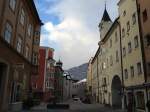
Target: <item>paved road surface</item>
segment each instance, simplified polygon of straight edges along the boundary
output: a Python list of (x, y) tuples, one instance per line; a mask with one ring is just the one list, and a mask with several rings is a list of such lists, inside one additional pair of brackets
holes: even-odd
[(51, 110), (46, 108), (46, 104), (45, 106), (44, 104), (37, 107), (32, 108), (32, 110), (30, 111), (23, 111), (26, 112), (125, 112), (121, 110), (114, 110), (110, 108), (107, 108), (102, 105), (98, 104), (84, 104), (78, 101), (77, 102), (75, 101), (71, 101), (67, 103), (71, 104), (70, 105), (70, 109), (66, 110)]

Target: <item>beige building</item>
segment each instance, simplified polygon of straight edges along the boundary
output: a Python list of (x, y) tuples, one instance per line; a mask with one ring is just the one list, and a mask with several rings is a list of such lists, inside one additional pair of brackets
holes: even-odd
[[(110, 27), (106, 34), (105, 34), (104, 38), (102, 38), (99, 44), (101, 49), (100, 51), (101, 51), (99, 55), (99, 73), (100, 91), (100, 99), (101, 103), (102, 103), (116, 107), (122, 107), (121, 87), (122, 76), (121, 65), (121, 55), (120, 50), (121, 52), (120, 41), (120, 27), (118, 21), (119, 19), (117, 18)], [(109, 23), (111, 21), (110, 19)], [(103, 27), (105, 27), (104, 25)], [(102, 28), (101, 30), (103, 30)]]
[[(149, 66), (150, 68), (149, 59), (149, 32), (150, 28), (149, 27), (149, 7), (150, 1), (134, 0), (120, 0), (118, 4), (119, 8), (119, 17), (113, 23), (111, 20), (106, 9), (105, 10), (102, 19), (101, 23), (99, 24), (100, 34), (100, 38), (99, 47), (93, 59), (92, 64), (92, 93), (97, 102), (99, 101), (100, 103), (107, 104), (112, 106), (126, 108), (129, 103), (133, 103), (132, 107), (133, 111), (143, 112), (147, 111), (146, 104), (148, 97), (150, 98), (149, 83), (150, 82), (149, 77)], [(140, 15), (138, 14), (140, 11)]]
[(147, 96), (150, 100), (150, 1), (148, 0), (136, 0), (138, 1), (139, 11), (140, 15), (139, 13), (139, 20), (141, 27), (142, 42), (143, 44), (144, 58), (145, 74), (145, 79), (146, 83), (145, 85), (147, 88)]
[(137, 4), (136, 0), (120, 0), (118, 4), (119, 8), (120, 23), (121, 29), (121, 36), (123, 63), (123, 70), (124, 88), (124, 100), (125, 104), (133, 103), (132, 104), (134, 105), (132, 106), (135, 111), (145, 111), (146, 109), (146, 93), (145, 89), (143, 85), (145, 83), (145, 79), (143, 63), (143, 58), (141, 44), (141, 37), (140, 32), (138, 19)]
[(91, 63), (92, 71), (92, 102), (99, 102), (99, 96), (98, 91), (99, 85), (99, 81), (98, 78), (99, 80), (98, 76), (99, 78), (98, 71), (98, 59), (99, 49), (98, 49)]
[(88, 65), (87, 76), (87, 90), (88, 94), (87, 92), (89, 98), (92, 99), (92, 63), (91, 65), (92, 61), (93, 58), (92, 57), (89, 61)]
[[(40, 34), (40, 30), (42, 23), (39, 17), (33, 0), (0, 0), (0, 75), (1, 73), (0, 80), (0, 112), (4, 112), (8, 110), (10, 106), (11, 107), (18, 105), (16, 104), (21, 105), (22, 100), (26, 100), (29, 94), (30, 79), (30, 75), (37, 74), (38, 70), (38, 54), (39, 50)], [(20, 109), (18, 108), (13, 108), (16, 109)]]

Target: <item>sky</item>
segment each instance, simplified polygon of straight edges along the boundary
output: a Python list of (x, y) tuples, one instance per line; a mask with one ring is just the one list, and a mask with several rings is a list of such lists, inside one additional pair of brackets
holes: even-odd
[(117, 6), (118, 0), (67, 0), (35, 0), (35, 3), (40, 17), (44, 24), (42, 27), (41, 32), (41, 40), (40, 45), (50, 47), (55, 49), (55, 57), (54, 57), (56, 61), (60, 59), (63, 63), (63, 67), (65, 70), (73, 67), (78, 66), (89, 61), (90, 58), (94, 56), (96, 52), (98, 47), (98, 43), (100, 39), (98, 25), (100, 23), (105, 7), (105, 1), (106, 1), (107, 7), (106, 5), (109, 14), (113, 22), (118, 16), (118, 8)]

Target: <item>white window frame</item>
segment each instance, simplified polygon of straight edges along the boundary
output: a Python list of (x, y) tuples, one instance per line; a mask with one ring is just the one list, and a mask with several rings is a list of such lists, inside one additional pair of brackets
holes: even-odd
[(23, 26), (25, 23), (25, 12), (23, 8), (21, 9), (20, 22)]
[(28, 29), (28, 34), (30, 38), (32, 34), (32, 26), (33, 25), (29, 24)]
[(139, 46), (138, 37), (139, 36), (135, 36), (134, 39), (135, 48), (137, 48)]
[(22, 47), (22, 41), (21, 37), (18, 37), (17, 42), (17, 50), (20, 54), (21, 53)]
[(9, 0), (9, 5), (12, 10), (15, 11), (16, 5), (16, 0)]

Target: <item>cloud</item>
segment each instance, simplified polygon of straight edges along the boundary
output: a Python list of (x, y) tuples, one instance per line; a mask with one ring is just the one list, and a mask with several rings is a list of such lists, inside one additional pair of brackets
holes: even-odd
[[(104, 0), (62, 0), (45, 11), (48, 13), (46, 14), (52, 14), (60, 18), (60, 22), (59, 24), (55, 24), (54, 25), (52, 21), (47, 22), (43, 27), (44, 32), (42, 33), (41, 44), (41, 45), (45, 45), (47, 42), (50, 47), (54, 47), (56, 59), (61, 58), (64, 64), (64, 69), (67, 69), (71, 67), (76, 66), (88, 61), (91, 56), (94, 56), (98, 46), (97, 44), (100, 38), (99, 36), (98, 27), (104, 8)], [(107, 5), (110, 7), (108, 11), (111, 15), (113, 19), (117, 16), (117, 11), (116, 2), (118, 2), (114, 0), (110, 0), (108, 1), (112, 4)]]

